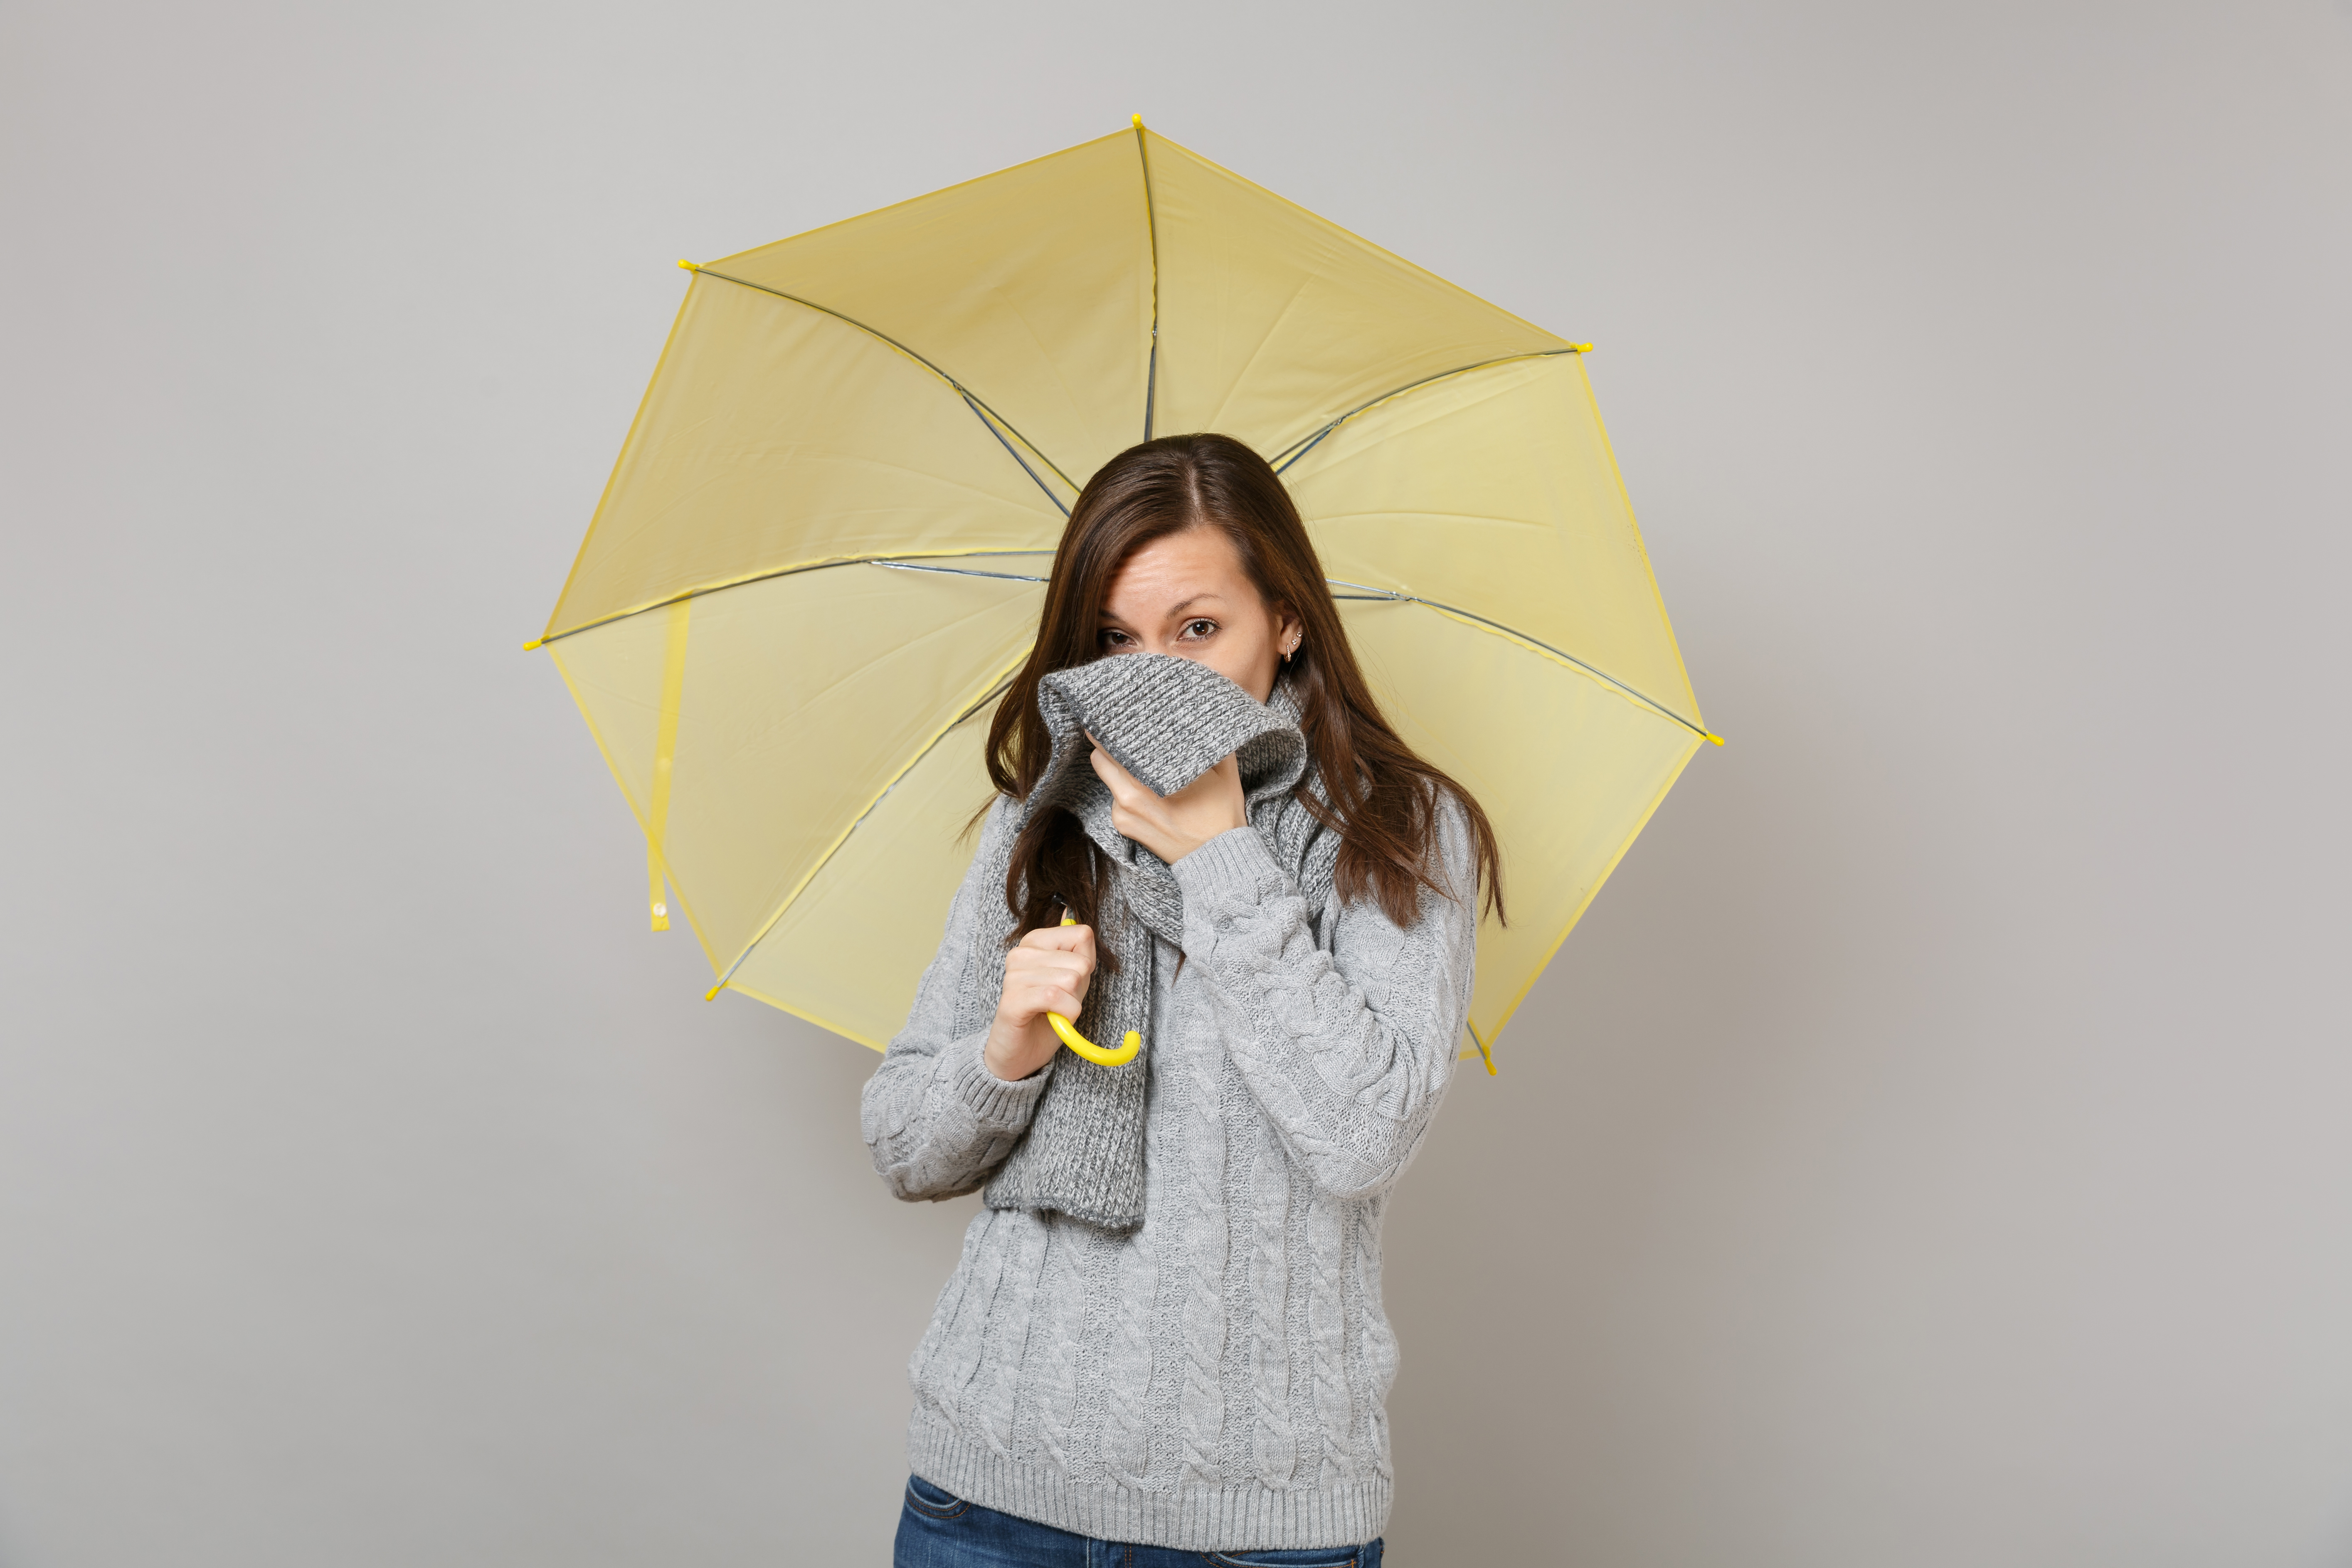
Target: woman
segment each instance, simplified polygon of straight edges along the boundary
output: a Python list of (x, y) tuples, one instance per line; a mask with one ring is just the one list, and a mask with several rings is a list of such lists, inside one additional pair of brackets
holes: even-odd
[[(1080, 495), (1055, 558), (1035, 648), (998, 709), (987, 752), (997, 796), (909, 1019), (864, 1093), (864, 1131), (883, 1179), (905, 1200), (987, 1192), (912, 1364), (911, 1468), (898, 1539), (898, 1565), (1228, 1563), (1378, 1565), (1391, 1484), (1383, 1404), (1396, 1360), (1380, 1295), (1380, 1234), (1389, 1190), (1413, 1155), (1447, 1086), (1470, 999), (1480, 885), (1500, 915), (1496, 840), (1475, 800), (1410, 751), (1381, 716), (1353, 656), (1297, 512), (1275, 471), (1238, 440), (1202, 434), (1146, 442), (1107, 464)], [(1139, 1058), (1108, 1067), (1061, 1050), (1048, 1014), (1075, 1021), (1106, 1049), (1139, 1035)]]

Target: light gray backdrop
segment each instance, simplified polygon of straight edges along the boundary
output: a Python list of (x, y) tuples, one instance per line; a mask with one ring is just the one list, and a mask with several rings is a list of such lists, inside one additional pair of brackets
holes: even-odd
[(64, 5), (0, 12), (6, 730), (0, 912), (0, 1559), (12, 1568), (882, 1563), (902, 1477), (903, 1366), (969, 1211), (886, 1201), (854, 1127), (868, 1053), (739, 997), (707, 1006), (691, 938), (644, 932), (640, 841), (553, 671), (519, 651), (551, 605), (682, 289), (673, 265), (769, 240), (1147, 120), (1168, 134), (1556, 331), (1600, 344), (1591, 365), (1707, 717), (1733, 743), (1700, 756), (1503, 1040), (1501, 1079), (1462, 1078), (1391, 1223), (1400, 1564), (1568, 1563), (1606, 1568), (2337, 1564), (2352, 1562), (2352, 1075), (2343, 983), (2352, 16), (2337, 5)]

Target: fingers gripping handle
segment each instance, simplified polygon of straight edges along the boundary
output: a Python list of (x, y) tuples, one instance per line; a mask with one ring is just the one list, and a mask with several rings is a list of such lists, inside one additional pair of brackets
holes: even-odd
[[(1139, 1031), (1129, 1031), (1117, 1050), (1106, 1049), (1088, 1040), (1076, 1029), (1071, 1021), (1057, 1014), (1047, 1013), (1049, 1023), (1059, 1038), (1070, 1050), (1086, 1059), (1106, 1067), (1122, 1066), (1133, 1060), (1139, 1052), (1141, 1042)], [(1066, 909), (1061, 923), (1064, 927), (1077, 923)]]

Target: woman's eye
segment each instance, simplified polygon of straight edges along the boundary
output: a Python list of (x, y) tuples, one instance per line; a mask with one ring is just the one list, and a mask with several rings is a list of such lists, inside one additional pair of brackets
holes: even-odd
[(1117, 647), (1122, 646), (1129, 640), (1124, 633), (1112, 629), (1104, 629), (1101, 634), (1101, 644), (1106, 647)]
[(1205, 619), (1197, 619), (1185, 625), (1183, 635), (1192, 637), (1205, 637), (1213, 634), (1216, 628), (1214, 622)]

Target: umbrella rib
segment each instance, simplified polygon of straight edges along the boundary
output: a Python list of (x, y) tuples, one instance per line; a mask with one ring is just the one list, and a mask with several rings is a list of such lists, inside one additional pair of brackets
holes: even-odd
[(1388, 590), (1327, 577), (1326, 582), (1333, 586), (1358, 589), (1360, 593), (1331, 595), (1336, 599), (1413, 603), (1500, 633), (1579, 668), (1719, 746), (1724, 743), (1721, 738), (1654, 699), (1586, 661), (1505, 624), (1459, 607), (1399, 591)]
[(899, 783), (951, 732), (975, 715), (1009, 688), (1013, 671), (1029, 657), (1027, 648), (999, 670), (988, 689), (961, 710), (911, 756), (842, 832), (764, 922), (706, 994), (706, 1000), (714, 999), (730, 982), (733, 975), (859, 827), (896, 789)]
[(1159, 330), (1159, 280), (1155, 205), (1150, 179), (1146, 132), (1139, 113), (1133, 117), (1144, 196), (1152, 266), (1150, 333), (1147, 374), (1147, 398), (1142, 438), (1148, 443), (1153, 437), (1156, 388), (1156, 367)]
[[(986, 550), (891, 552), (887, 554), (864, 554), (799, 563), (688, 589), (614, 613), (550, 636), (531, 646), (539, 647), (691, 598), (790, 575), (850, 565), (903, 562), (910, 556), (960, 559), (1003, 556), (1051, 555), (1055, 552), (1049, 549)], [(962, 574), (991, 576), (1013, 574), (970, 573)], [(1021, 577), (1013, 580), (1041, 581), (1045, 579)]]
[(923, 564), (894, 559), (877, 558), (867, 563), (895, 570), (960, 575), (1039, 584), (1046, 583), (1049, 579), (1044, 576), (979, 571), (971, 569)]
[(1443, 372), (1403, 384), (1382, 394), (1333, 419), (1297, 442), (1273, 456), (1272, 463), (1278, 473), (1286, 470), (1344, 423), (1385, 402), (1436, 382), (1496, 365), (1532, 358), (1551, 357), (1581, 353), (1591, 345), (1571, 345), (1566, 348), (1507, 355)]
[[(845, 313), (785, 291), (698, 266), (698, 273), (772, 295), (828, 315), (866, 332), (922, 365), (962, 396), (1002, 443), (1005, 437), (995, 426), (1013, 432), (1032, 453), (1075, 492), (1081, 489), (1047, 456), (999, 413), (940, 366), (896, 339)], [(1007, 449), (1066, 517), (1068, 510), (1006, 441)]]
[[(1008, 453), (1039, 488), (1048, 500), (1066, 519), (1069, 515), (1069, 510), (1039, 477), (1019, 452), (998, 428), (996, 423), (970, 393), (960, 387), (956, 389), (962, 395), (968, 406), (971, 408), (975, 415), (1004, 447)], [(1055, 468), (1055, 472), (1059, 473), (1059, 469)]]

